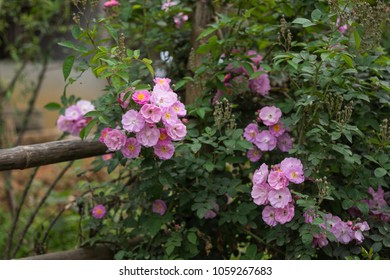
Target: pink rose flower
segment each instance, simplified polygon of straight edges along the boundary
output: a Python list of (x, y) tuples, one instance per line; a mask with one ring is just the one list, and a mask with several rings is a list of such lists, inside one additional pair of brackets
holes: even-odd
[(248, 124), (244, 130), (244, 138), (248, 141), (252, 143), (254, 143), (255, 140), (257, 135), (259, 134), (259, 132), (257, 124), (253, 123)]
[(130, 100), (129, 101), (128, 96), (125, 100), (126, 95), (128, 92), (126, 91), (121, 93), (120, 94), (117, 100), (120, 106), (124, 109), (125, 109), (129, 106)]
[(153, 93), (154, 91), (155, 90), (168, 91), (172, 91), (171, 87), (170, 86), (171, 80), (168, 78), (160, 78), (158, 77), (153, 80), (155, 84), (154, 88), (153, 89)]
[(264, 130), (266, 131), (262, 131), (257, 135), (255, 140), (254, 143), (261, 151), (271, 151), (274, 149), (275, 149), (277, 142), (277, 138), (271, 134), (268, 130)]
[(141, 146), (138, 142), (136, 138), (128, 138), (124, 146), (121, 150), (122, 153), (124, 157), (129, 158), (137, 158), (139, 155), (141, 150)]
[(280, 122), (277, 123), (277, 124), (270, 126), (269, 125), (269, 130), (272, 135), (276, 137), (282, 136), (285, 131), (285, 128), (284, 128), (282, 123)]
[(259, 115), (260, 118), (266, 126), (272, 126), (278, 123), (280, 118), (282, 115), (282, 113), (280, 109), (274, 106), (267, 106), (265, 107), (264, 107), (260, 110)]
[(104, 217), (106, 213), (106, 209), (103, 204), (99, 204), (97, 205), (92, 209), (92, 213), (93, 217), (97, 219), (101, 219), (104, 218)]
[(268, 170), (268, 165), (264, 163), (260, 166), (260, 168), (256, 170), (255, 171), (252, 179), (253, 185), (261, 185), (265, 183), (267, 179), (269, 171)]
[(101, 131), (99, 141), (102, 143), (104, 143), (104, 139), (106, 138), (108, 132), (112, 130), (112, 128), (107, 127), (105, 128)]
[(151, 127), (147, 125), (145, 125), (143, 129), (135, 135), (139, 143), (144, 146), (147, 147), (151, 147), (157, 144), (158, 141), (160, 136), (160, 130), (157, 128), (153, 126)]
[(251, 193), (251, 195), (255, 204), (258, 205), (264, 205), (268, 204), (268, 195), (270, 188), (268, 184), (266, 183), (264, 183), (260, 185), (253, 185)]
[(175, 27), (178, 29), (183, 26), (186, 21), (188, 21), (189, 18), (188, 15), (187, 15), (182, 12), (179, 13), (173, 17), (174, 23), (175, 23)]
[(278, 223), (275, 218), (276, 215), (275, 210), (276, 210), (275, 208), (270, 206), (265, 206), (262, 212), (262, 218), (265, 223), (272, 227), (276, 226)]
[(153, 92), (150, 98), (150, 102), (155, 105), (159, 107), (170, 107), (177, 102), (177, 94), (172, 91), (167, 91), (159, 87), (154, 87)]
[(303, 168), (302, 164), (300, 160), (295, 158), (285, 158), (281, 163), (280, 168), (289, 181), (296, 184), (299, 184), (303, 182), (305, 178), (304, 177)]
[(152, 104), (144, 104), (140, 110), (140, 112), (143, 117), (147, 123), (157, 123), (161, 120), (162, 114), (162, 109)]
[(273, 189), (270, 190), (268, 195), (268, 199), (271, 205), (272, 206), (276, 208), (283, 208), (287, 206), (290, 201), (291, 203), (292, 199), (291, 194), (289, 189), (287, 188), (277, 190)]
[(166, 204), (163, 200), (159, 199), (158, 199), (154, 201), (152, 205), (152, 212), (161, 215), (159, 216), (163, 216), (166, 212), (167, 210), (167, 206)]
[(166, 143), (160, 143), (162, 142), (158, 143), (154, 146), (153, 145), (154, 151), (154, 153), (159, 159), (166, 160), (170, 159), (174, 155), (175, 149), (173, 144), (168, 142)]
[(172, 106), (172, 107), (176, 113), (178, 117), (184, 117), (187, 113), (186, 108), (185, 110), (185, 105), (181, 102), (180, 101), (176, 101)]
[(149, 102), (150, 98), (150, 94), (148, 90), (138, 90), (137, 92), (136, 90), (132, 96), (133, 101), (134, 101), (138, 104), (143, 105)]
[(87, 113), (95, 110), (95, 107), (90, 101), (86, 100), (79, 100), (76, 104), (76, 105), (79, 109), (82, 115), (85, 115)]
[(65, 113), (65, 117), (69, 120), (77, 121), (83, 117), (83, 115), (80, 109), (77, 105), (72, 105), (67, 108), (66, 107)]
[(185, 125), (179, 121), (174, 124), (168, 127), (167, 128), (167, 133), (170, 138), (174, 141), (179, 141), (184, 139), (187, 133), (187, 130)]
[(247, 152), (247, 156), (251, 162), (256, 162), (261, 159), (262, 155), (262, 152), (255, 147), (252, 148), (252, 149)]
[(282, 172), (278, 170), (272, 170), (269, 175), (268, 178), (268, 183), (270, 186), (272, 188), (276, 190), (282, 189), (287, 187), (289, 183), (288, 179), (284, 176), (283, 172)]
[(247, 55), (255, 65), (257, 67), (259, 66), (261, 61), (262, 61), (263, 57), (255, 51), (253, 50), (248, 50), (247, 53)]
[(262, 75), (255, 77), (257, 78), (251, 79), (249, 81), (249, 86), (251, 90), (262, 96), (264, 96), (268, 95), (271, 88), (269, 79), (268, 74), (264, 73), (266, 74), (260, 74)]
[(327, 244), (328, 246), (328, 240), (326, 236), (326, 234), (322, 233), (316, 233), (318, 234), (314, 234), (313, 237), (312, 245), (315, 247), (317, 247), (321, 248), (326, 246)]
[(171, 143), (172, 139), (168, 136), (167, 131), (165, 128), (159, 128), (160, 134), (158, 141), (158, 144), (164, 144)]
[(134, 110), (128, 110), (122, 117), (121, 124), (122, 122), (123, 129), (124, 129), (129, 132), (138, 132), (142, 130), (145, 124), (145, 120), (141, 114), (138, 111)]
[(162, 120), (165, 126), (169, 126), (173, 125), (179, 121), (178, 117), (175, 110), (171, 107), (167, 107), (169, 108), (163, 108), (162, 111)]
[(275, 220), (281, 224), (284, 224), (291, 221), (294, 216), (294, 205), (290, 203), (286, 207), (282, 208), (277, 208), (275, 211)]
[(125, 134), (121, 131), (117, 129), (112, 129), (106, 133), (106, 135), (104, 139), (104, 143), (110, 151), (115, 151), (120, 150), (125, 146), (127, 138)]
[(117, 6), (121, 4), (116, 0), (108, 0), (110, 1), (106, 1), (104, 4), (104, 7), (108, 8), (111, 7)]

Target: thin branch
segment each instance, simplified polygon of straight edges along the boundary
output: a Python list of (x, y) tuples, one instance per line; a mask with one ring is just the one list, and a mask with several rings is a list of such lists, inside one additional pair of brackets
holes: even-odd
[(22, 208), (24, 204), (24, 202), (30, 189), (32, 185), (33, 180), (35, 177), (39, 168), (40, 167), (36, 167), (31, 174), (29, 179), (23, 192), (22, 196), (16, 209), (16, 214), (13, 219), (7, 242), (4, 253), (4, 257), (5, 259), (9, 259), (10, 258), (10, 254), (14, 237), (14, 234), (16, 230)]
[(70, 161), (57, 176), (49, 188), (46, 192), (45, 196), (42, 198), (39, 204), (31, 215), (27, 223), (23, 229), (19, 237), (19, 239), (13, 253), (12, 257), (15, 258), (16, 255), (22, 243), (27, 232), (35, 219), (36, 216), (43, 205), (44, 204), (51, 193), (56, 186), (59, 181), (64, 175), (74, 162), (75, 161)]

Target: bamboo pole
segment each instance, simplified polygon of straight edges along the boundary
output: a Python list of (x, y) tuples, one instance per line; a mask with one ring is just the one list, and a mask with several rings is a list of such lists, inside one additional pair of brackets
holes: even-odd
[(107, 150), (105, 145), (97, 141), (85, 140), (84, 141), (78, 140), (67, 140), (65, 141), (57, 141), (39, 144), (20, 146), (14, 147), (14, 148), (0, 149), (0, 171), (19, 169), (23, 169), (45, 165), (62, 162), (80, 159), (95, 156), (106, 154)]

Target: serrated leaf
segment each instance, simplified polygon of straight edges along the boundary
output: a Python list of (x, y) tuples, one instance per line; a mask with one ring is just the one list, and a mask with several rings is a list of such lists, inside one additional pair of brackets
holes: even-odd
[(382, 168), (383, 167), (379, 167), (375, 169), (374, 173), (377, 178), (380, 178), (386, 175), (387, 173), (386, 169)]
[(140, 50), (134, 50), (133, 55), (134, 58), (137, 59), (139, 58), (140, 54)]
[(356, 49), (360, 49), (361, 41), (361, 37), (358, 31), (355, 29), (353, 33), (355, 42), (355, 45)]
[(79, 39), (80, 36), (82, 32), (81, 31), (80, 27), (76, 25), (75, 25), (71, 28), (71, 32), (74, 39)]
[(66, 81), (70, 74), (75, 60), (75, 56), (71, 55), (72, 56), (69, 56), (64, 60), (63, 65), (62, 67), (64, 80)]
[(61, 109), (61, 105), (60, 104), (55, 102), (52, 102), (47, 104), (43, 107), (46, 109), (50, 111), (55, 111)]
[(183, 79), (181, 80), (177, 83), (175, 84), (174, 89), (175, 91), (181, 88), (187, 84), (188, 80), (185, 80)]
[(341, 54), (341, 56), (343, 59), (347, 64), (350, 68), (354, 68), (353, 66), (353, 62), (351, 57), (345, 54)]
[(108, 32), (114, 40), (117, 44), (118, 42), (118, 35), (116, 29), (111, 26), (112, 25), (105, 24), (104, 26)]
[(202, 31), (200, 35), (198, 36), (197, 40), (201, 39), (209, 35), (215, 31), (216, 31), (216, 28), (215, 27), (212, 27), (208, 28)]
[(58, 45), (65, 47), (70, 48), (82, 53), (87, 53), (88, 51), (88, 49), (84, 46), (75, 44), (74, 42), (68, 41), (62, 41), (64, 42), (59, 42)]
[(311, 234), (303, 234), (302, 236), (302, 240), (303, 244), (307, 245), (311, 244), (313, 239), (313, 235)]

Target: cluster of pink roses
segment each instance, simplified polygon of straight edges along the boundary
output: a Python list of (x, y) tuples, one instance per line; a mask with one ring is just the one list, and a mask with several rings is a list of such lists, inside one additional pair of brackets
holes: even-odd
[[(186, 110), (184, 104), (179, 101), (176, 93), (170, 87), (171, 80), (167, 78), (154, 78), (155, 85), (151, 93), (147, 90), (137, 90), (130, 96), (140, 110), (132, 109), (127, 110), (130, 104), (130, 100), (125, 99), (128, 94), (125, 92), (120, 95), (118, 102), (127, 112), (122, 116), (121, 125), (123, 129), (117, 128), (106, 128), (101, 131), (100, 141), (105, 144), (110, 151), (121, 151), (124, 157), (129, 158), (134, 158), (138, 157), (141, 150), (141, 146), (148, 147), (153, 147), (155, 155), (159, 158), (164, 160), (169, 159), (173, 156), (175, 149), (172, 141), (176, 141), (183, 140), (187, 133), (186, 127), (180, 119), (186, 115)], [(132, 133), (136, 137), (127, 137)]]
[[(235, 68), (231, 62), (225, 69), (228, 72), (225, 76), (223, 82), (227, 89), (227, 93), (229, 94), (234, 91), (233, 84), (237, 84), (241, 86), (248, 82), (249, 90), (250, 90), (262, 96), (268, 95), (271, 88), (270, 85), (270, 81), (267, 73), (260, 74), (255, 77), (251, 79), (248, 70), (242, 66)], [(262, 56), (253, 50), (248, 50), (247, 55), (251, 61), (250, 64), (253, 69), (254, 73), (264, 72), (264, 68), (259, 65), (262, 60)], [(218, 90), (216, 96), (214, 97), (214, 101), (217, 101), (223, 94), (222, 90)]]
[(288, 187), (289, 183), (299, 184), (305, 181), (302, 164), (299, 159), (293, 158), (285, 158), (281, 163), (274, 166), (269, 170), (268, 165), (264, 163), (255, 171), (252, 179), (253, 185), (251, 195), (255, 204), (260, 205), (266, 205), (262, 213), (262, 217), (265, 223), (271, 226), (275, 226), (278, 224), (284, 224), (291, 221), (294, 215), (294, 207), (291, 193)]
[(267, 106), (260, 109), (257, 121), (262, 123), (269, 129), (260, 131), (257, 123), (252, 123), (247, 126), (244, 131), (244, 138), (255, 145), (254, 149), (249, 150), (247, 154), (248, 158), (253, 162), (258, 161), (261, 157), (263, 151), (271, 151), (277, 147), (283, 152), (289, 151), (292, 147), (292, 140), (280, 120), (282, 113), (280, 109), (274, 106)]
[(57, 126), (60, 130), (64, 132), (69, 133), (74, 136), (78, 136), (83, 128), (86, 127), (91, 118), (85, 118), (84, 115), (89, 112), (95, 110), (95, 108), (90, 101), (84, 100), (79, 100), (76, 104), (69, 106), (65, 111), (64, 115), (60, 115), (57, 121)]
[[(173, 17), (174, 22), (177, 29), (178, 27), (178, 29), (189, 19), (188, 15), (184, 14), (183, 12), (179, 12), (178, 14)], [(168, 0), (164, 2), (161, 7), (162, 10), (167, 11), (170, 7), (178, 5), (180, 3), (177, 1)]]
[[(347, 244), (354, 240), (359, 244), (363, 242), (364, 238), (363, 232), (371, 229), (366, 221), (355, 223), (355, 224), (351, 221), (346, 222), (342, 221), (340, 217), (327, 214), (325, 217), (324, 222), (319, 225), (320, 228), (333, 235), (338, 242), (342, 244)], [(312, 242), (313, 246), (322, 248), (328, 244), (328, 240), (325, 232), (313, 234), (313, 240)], [(312, 210), (307, 210), (303, 215), (306, 223), (312, 223), (313, 219), (317, 217), (317, 214)]]

